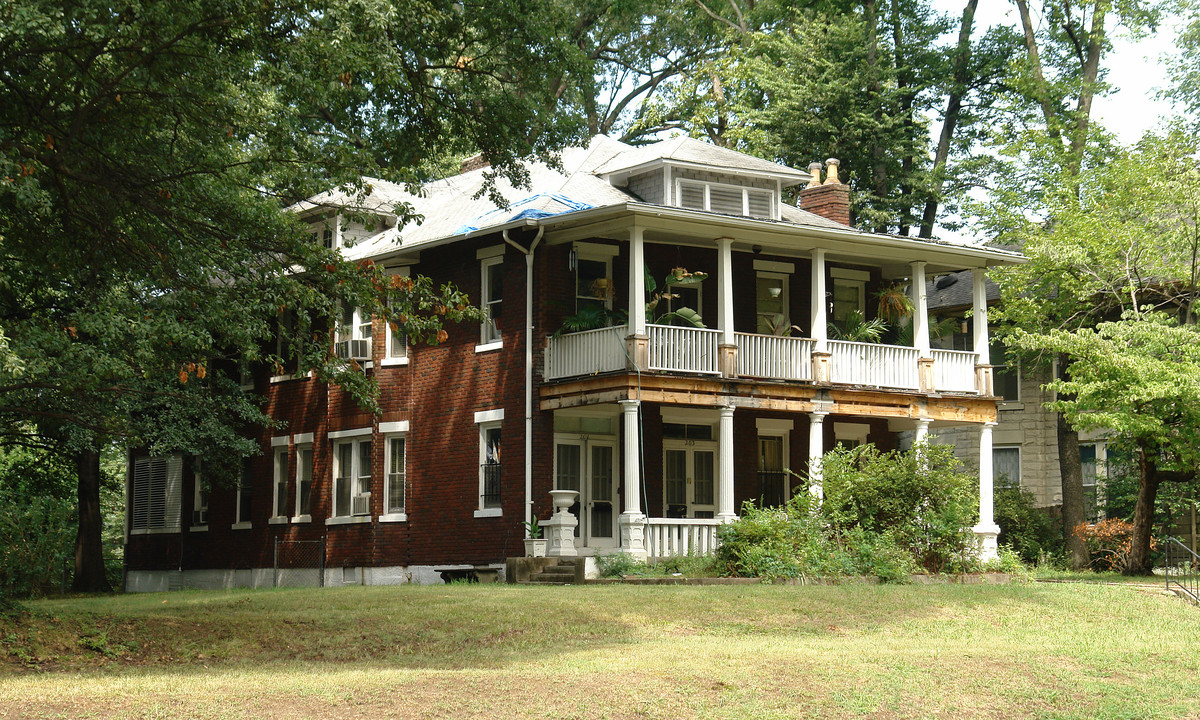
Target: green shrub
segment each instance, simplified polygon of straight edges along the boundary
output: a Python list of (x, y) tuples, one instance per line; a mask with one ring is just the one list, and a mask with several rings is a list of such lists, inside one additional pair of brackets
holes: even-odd
[(645, 573), (646, 565), (627, 553), (619, 553), (596, 556), (597, 567), (600, 577), (614, 578), (626, 575), (640, 575)]
[(63, 566), (73, 550), (74, 533), (73, 505), (70, 501), (48, 497), (25, 496), (9, 491), (0, 491), (0, 604), (7, 604), (19, 599), (43, 594), (47, 588), (61, 584)]
[(997, 540), (1000, 545), (1010, 547), (1025, 565), (1039, 563), (1039, 559), (1048, 556), (1061, 556), (1064, 550), (1059, 522), (1053, 519), (1045, 509), (1034, 507), (1035, 497), (1027, 490), (1016, 488), (998, 488), (994, 495), (994, 518), (1001, 530)]

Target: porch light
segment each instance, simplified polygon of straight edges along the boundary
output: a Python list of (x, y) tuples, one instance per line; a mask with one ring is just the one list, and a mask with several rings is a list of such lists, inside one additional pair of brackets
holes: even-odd
[(572, 247), (569, 253), (568, 260), (568, 267), (570, 271), (575, 271), (577, 268), (577, 262), (578, 256), (576, 248)]
[(771, 298), (779, 298), (782, 291), (782, 287), (778, 286), (773, 286), (768, 288), (768, 292)]

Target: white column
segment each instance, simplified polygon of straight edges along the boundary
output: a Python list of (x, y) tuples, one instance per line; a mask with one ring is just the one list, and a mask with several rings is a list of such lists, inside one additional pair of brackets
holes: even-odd
[(717, 239), (718, 247), (718, 280), (719, 284), (718, 305), (718, 325), (721, 332), (721, 344), (728, 345), (735, 345), (733, 314), (732, 243), (732, 238), (723, 237)]
[(624, 510), (619, 517), (621, 532), (621, 545), (625, 552), (639, 559), (646, 560), (645, 535), (646, 518), (641, 509), (640, 452), (638, 425), (639, 400), (622, 400), (618, 402), (622, 408), (624, 463)]
[(630, 232), (629, 283), (628, 312), (629, 330), (632, 335), (641, 336), (646, 335), (646, 320), (645, 306), (646, 302), (643, 228), (635, 225)]
[(813, 352), (828, 352), (827, 339), (827, 310), (825, 273), (825, 249), (817, 248), (812, 251), (811, 304), (811, 337), (815, 340)]
[(979, 459), (980, 522), (972, 529), (979, 539), (980, 559), (987, 560), (997, 558), (997, 536), (1000, 530), (994, 521), (993, 480), (993, 451), (992, 432), (997, 423), (989, 422), (983, 425), (980, 432)]
[(810, 425), (809, 442), (809, 464), (810, 492), (819, 499), (823, 498), (823, 488), (822, 483), (823, 475), (820, 462), (823, 456), (823, 421), (829, 412), (823, 411), (813, 411), (809, 416)]
[(974, 351), (978, 355), (977, 364), (982, 365), (990, 365), (988, 318), (985, 269), (978, 268), (972, 270), (973, 280), (973, 317)]
[(723, 522), (730, 522), (736, 519), (734, 499), (734, 427), (733, 423), (734, 407), (720, 407), (719, 437), (719, 471), (718, 508), (717, 519)]
[(926, 264), (923, 260), (911, 263), (912, 271), (911, 276), (914, 311), (913, 318), (914, 328), (914, 346), (919, 352), (919, 357), (924, 358), (930, 357), (930, 342), (928, 322), (928, 308), (925, 269)]
[(932, 420), (928, 418), (919, 418), (917, 422), (916, 430), (914, 440), (914, 447), (917, 445), (928, 441), (929, 428)]

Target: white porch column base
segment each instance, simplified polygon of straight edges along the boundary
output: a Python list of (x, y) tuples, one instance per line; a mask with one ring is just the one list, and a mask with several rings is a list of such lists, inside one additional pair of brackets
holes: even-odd
[(647, 522), (646, 515), (639, 513), (623, 513), (618, 517), (621, 531), (621, 550), (638, 560), (643, 561), (648, 560), (648, 554), (645, 544), (645, 529)]
[(997, 538), (1000, 531), (999, 527), (993, 523), (989, 528), (982, 525), (977, 525), (971, 529), (976, 535), (978, 546), (978, 556), (981, 561), (990, 561), (998, 558), (998, 545)]

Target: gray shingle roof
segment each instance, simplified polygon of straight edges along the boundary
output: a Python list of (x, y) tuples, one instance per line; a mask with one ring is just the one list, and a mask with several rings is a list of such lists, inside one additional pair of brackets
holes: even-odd
[(678, 136), (661, 142), (636, 148), (631, 148), (598, 167), (595, 172), (606, 175), (616, 173), (663, 160), (671, 160), (709, 166), (715, 168), (747, 171), (778, 176), (783, 180), (784, 187), (807, 181), (811, 177), (807, 172), (684, 136)]

